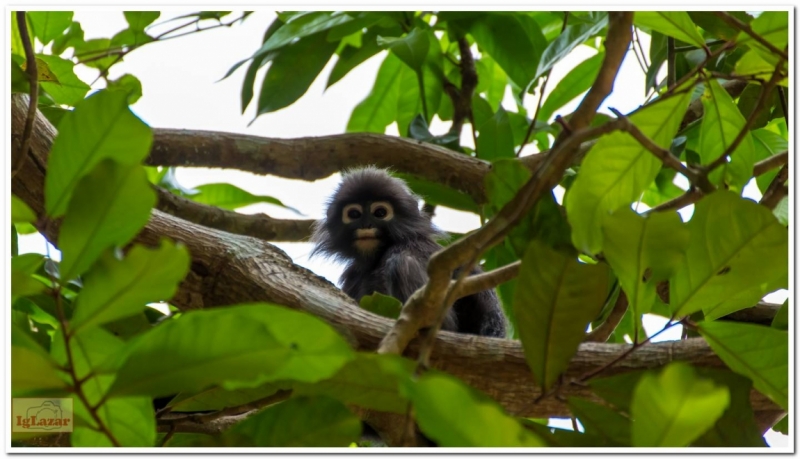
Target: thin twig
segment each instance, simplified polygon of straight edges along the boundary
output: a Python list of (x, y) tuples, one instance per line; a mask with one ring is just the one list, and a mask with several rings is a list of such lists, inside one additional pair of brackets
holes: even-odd
[(644, 215), (654, 212), (660, 212), (674, 210), (678, 210), (695, 203), (701, 199), (704, 195), (700, 190), (692, 187), (682, 195), (661, 204), (648, 210)]
[(26, 72), (28, 77), (30, 94), (29, 104), (22, 138), (20, 148), (13, 159), (11, 177), (13, 178), (23, 167), (28, 154), (38, 103), (38, 74), (35, 56), (31, 40), (27, 26), (26, 11), (17, 11), (16, 15), (19, 31), (26, 57)]
[(675, 43), (675, 39), (672, 37), (667, 37), (667, 86), (672, 88), (675, 84), (676, 80), (676, 62)]
[(776, 154), (754, 164), (753, 169), (753, 176), (756, 177), (762, 175), (767, 172), (777, 167), (787, 164), (788, 160), (788, 150), (780, 153)]
[[(522, 262), (518, 260), (514, 262), (494, 270), (470, 276), (465, 279), (458, 288), (454, 290), (455, 299), (459, 299), (486, 290), (494, 288), (517, 277)], [(451, 288), (455, 288), (455, 281), (451, 281)]]
[(625, 314), (628, 308), (628, 300), (626, 294), (620, 290), (619, 294), (612, 310), (604, 322), (595, 329), (588, 333), (584, 341), (585, 342), (596, 342), (603, 343), (607, 341), (621, 321)]
[(244, 404), (226, 408), (211, 413), (176, 415), (169, 417), (164, 417), (156, 422), (162, 425), (173, 425), (187, 422), (197, 424), (206, 424), (224, 417), (235, 416), (239, 415), (266, 407), (287, 399), (291, 396), (292, 390), (280, 390), (275, 393), (257, 400)]
[(646, 58), (646, 54), (643, 49), (640, 38), (638, 34), (638, 28), (634, 27), (633, 31), (634, 33), (635, 44), (636, 44), (638, 48), (644, 62), (645, 66), (645, 67), (649, 68), (650, 66)]
[(165, 436), (162, 440), (159, 445), (159, 447), (165, 447), (167, 443), (174, 435), (176, 431), (176, 427), (177, 426), (174, 425), (170, 426), (170, 430), (165, 434)]
[(762, 36), (753, 31), (749, 24), (745, 23), (725, 12), (718, 11), (713, 13), (731, 26), (745, 33), (773, 53), (776, 54), (786, 62), (789, 58), (787, 53), (777, 48)]
[(788, 193), (788, 187), (784, 184), (788, 178), (788, 164), (784, 164), (770, 184), (761, 199), (760, 204), (761, 204), (773, 210), (777, 205)]
[[(519, 157), (527, 143), (529, 142), (532, 132), (535, 128), (536, 122), (543, 103), (544, 98), (547, 85), (549, 81), (552, 70), (552, 66), (546, 73), (545, 77), (539, 92), (539, 96), (535, 112), (521, 144), (516, 154), (517, 157)], [(560, 33), (563, 33), (567, 26), (569, 17), (569, 11), (565, 12)]]

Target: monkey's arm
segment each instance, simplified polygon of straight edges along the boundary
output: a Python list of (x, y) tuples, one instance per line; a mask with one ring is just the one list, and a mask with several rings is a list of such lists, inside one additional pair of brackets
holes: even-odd
[[(386, 261), (386, 274), (388, 290), (388, 294), (404, 303), (418, 289), (424, 285), (428, 279), (425, 262), (415, 257), (408, 251), (403, 251), (390, 255)], [(451, 308), (442, 325), (442, 329), (456, 332), (458, 328), (455, 314)]]

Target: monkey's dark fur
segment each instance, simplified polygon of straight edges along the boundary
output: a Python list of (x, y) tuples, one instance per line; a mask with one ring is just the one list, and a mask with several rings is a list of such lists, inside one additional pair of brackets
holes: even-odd
[[(443, 235), (432, 224), (429, 218), (419, 210), (417, 197), (413, 195), (402, 180), (392, 177), (383, 169), (365, 168), (348, 172), (328, 203), (326, 218), (316, 224), (313, 237), (316, 244), (312, 254), (321, 253), (346, 262), (347, 266), (340, 280), (344, 292), (359, 302), (363, 296), (378, 292), (394, 297), (403, 302), (427, 281), (426, 265), (430, 256), (442, 247), (435, 240)], [(451, 309), (441, 327), (446, 330), (488, 336), (505, 337), (506, 323), (496, 293), (491, 289), (458, 300)], [(360, 214), (357, 218), (350, 218), (344, 211), (347, 206), (351, 217)], [(476, 267), (470, 274), (480, 273), (481, 269)], [(365, 239), (361, 234), (369, 234)]]

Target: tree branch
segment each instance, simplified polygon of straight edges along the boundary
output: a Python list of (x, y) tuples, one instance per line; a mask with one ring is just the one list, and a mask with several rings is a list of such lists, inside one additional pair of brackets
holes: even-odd
[[(155, 246), (164, 236), (185, 244), (193, 259), (189, 274), (170, 303), (183, 310), (252, 302), (270, 302), (315, 315), (340, 331), (356, 350), (375, 351), (381, 339), (391, 329), (392, 321), (360, 309), (355, 302), (331, 284), (308, 270), (292, 263), (287, 256), (273, 245), (250, 237), (229, 234), (185, 221), (154, 209), (149, 223), (137, 237), (138, 242)], [(431, 356), (431, 367), (450, 373), (496, 400), (512, 415), (531, 417), (556, 417), (569, 415), (568, 407), (560, 399), (550, 398), (537, 404), (532, 403), (539, 394), (518, 341), (497, 339), (445, 332), (437, 334), (435, 350)], [(689, 339), (683, 341), (648, 344), (607, 372), (613, 374), (658, 367), (675, 360), (685, 361), (697, 366), (725, 368), (722, 362), (702, 339)], [(43, 171), (29, 160), (12, 182), (12, 190), (40, 216), (37, 226), (50, 241), (57, 242), (58, 223), (44, 219)], [(583, 343), (572, 361), (565, 376), (576, 378), (625, 351), (629, 346), (618, 344)], [(45, 164), (56, 130), (41, 114), (37, 114), (29, 153)], [(12, 133), (21, 133), (27, 107), (27, 98), (16, 95), (12, 99)], [(755, 411), (776, 410), (776, 405), (754, 390), (750, 396)], [(599, 400), (588, 387), (570, 385), (563, 395)], [(419, 348), (413, 343), (408, 350), (413, 354)], [(213, 426), (203, 426), (205, 433)]]
[(243, 214), (196, 202), (184, 197), (172, 193), (160, 187), (154, 187), (158, 196), (157, 208), (169, 214), (197, 224), (236, 234), (250, 236), (269, 241), (284, 242), (290, 242), (307, 241), (311, 233), (311, 227), (316, 220), (291, 220), (275, 219), (263, 213), (255, 214)]
[(788, 179), (788, 164), (785, 164), (780, 170), (768, 187), (759, 203), (773, 210), (783, 198), (788, 195), (788, 187), (784, 184)]
[(598, 342), (603, 343), (607, 341), (621, 321), (625, 314), (628, 308), (628, 300), (626, 295), (621, 289), (614, 306), (611, 312), (603, 323), (595, 329), (588, 333), (585, 342)]
[(777, 167), (787, 164), (788, 160), (788, 151), (784, 151), (758, 162), (754, 164), (753, 171), (753, 175), (756, 177), (762, 175), (767, 172)]
[(713, 13), (716, 15), (730, 26), (742, 31), (748, 35), (771, 52), (777, 55), (785, 61), (788, 61), (788, 54), (776, 47), (763, 37), (752, 30), (749, 24), (745, 23), (725, 12), (718, 11)]
[(17, 174), (22, 167), (25, 160), (28, 156), (27, 153), (30, 143), (34, 120), (36, 115), (38, 104), (38, 74), (36, 60), (31, 40), (27, 26), (27, 17), (25, 11), (16, 11), (16, 18), (23, 47), (25, 52), (26, 62), (26, 73), (28, 77), (30, 94), (29, 105), (20, 147), (14, 154), (12, 160), (12, 170), (11, 174), (12, 178)]

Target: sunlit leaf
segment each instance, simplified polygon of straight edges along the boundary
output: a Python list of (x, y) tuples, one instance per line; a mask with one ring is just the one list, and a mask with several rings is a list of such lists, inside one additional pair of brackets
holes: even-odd
[[(601, 224), (606, 214), (636, 201), (655, 178), (663, 163), (627, 133), (614, 132), (599, 139), (584, 159), (579, 173), (565, 197), (565, 204), (572, 229), (572, 240), (576, 247), (587, 253), (596, 253), (602, 250), (602, 239)], [(663, 148), (667, 148), (671, 143), (691, 97), (691, 93), (685, 92), (653, 103), (635, 112), (629, 118), (643, 133)]]
[(705, 46), (705, 41), (687, 12), (683, 11), (637, 11), (634, 15), (634, 24), (638, 26), (643, 26), (657, 31), (682, 41), (701, 48)]
[(554, 40), (548, 44), (546, 49), (544, 50), (535, 75), (536, 78), (544, 74), (571, 52), (578, 46), (597, 33), (607, 25), (607, 16), (603, 16), (595, 22), (590, 24), (583, 23), (570, 25)]
[(63, 33), (70, 25), (72, 21), (73, 15), (73, 11), (30, 11), (26, 13), (32, 26), (32, 32), (37, 39), (44, 45), (49, 44), (54, 39)]
[(66, 105), (75, 106), (83, 100), (90, 88), (90, 86), (78, 78), (74, 72), (74, 65), (71, 61), (55, 56), (42, 54), (37, 56), (38, 59), (46, 63), (49, 70), (56, 77), (57, 81), (41, 81), (42, 88), (46, 90), (53, 98), (57, 103)]
[(47, 214), (53, 217), (62, 216), (66, 210), (74, 189), (81, 178), (86, 175), (101, 161), (106, 158), (111, 158), (122, 164), (129, 165), (138, 164), (149, 154), (152, 141), (152, 133), (149, 127), (131, 113), (127, 105), (127, 94), (117, 91), (101, 91), (79, 103), (73, 111), (65, 115), (59, 127), (59, 132), (53, 143), (48, 162), (48, 172), (45, 179), (45, 202)]
[(477, 153), (480, 158), (490, 161), (501, 158), (512, 158), (515, 156), (514, 149), (514, 141), (508, 115), (504, 108), (501, 106), (495, 115), (488, 120), (477, 126), (479, 134), (477, 141)]
[(411, 71), (396, 56), (390, 53), (386, 57), (378, 71), (373, 87), (369, 95), (354, 108), (352, 112), (346, 128), (347, 132), (372, 132), (383, 133), (387, 127), (396, 120), (398, 103), (400, 96), (400, 82), (405, 70)]
[(127, 102), (131, 105), (135, 103), (142, 95), (142, 85), (138, 78), (130, 74), (125, 74), (114, 80), (109, 80), (107, 87), (110, 90), (117, 90), (125, 92), (128, 96)]
[(729, 393), (726, 387), (717, 385), (711, 380), (698, 377), (692, 367), (683, 362), (675, 362), (666, 366), (659, 375), (644, 374), (635, 388), (631, 404), (631, 415), (635, 421), (632, 426), (632, 445), (638, 447), (679, 447), (688, 445), (712, 426), (723, 413), (729, 404)]
[(35, 223), (37, 219), (35, 212), (22, 200), (18, 196), (11, 194), (11, 219), (12, 223)]
[[(670, 306), (677, 316), (682, 317), (702, 309), (707, 319), (718, 318), (735, 311), (753, 305), (773, 287), (775, 282), (784, 286), (788, 285), (788, 238), (787, 229), (781, 225), (768, 209), (728, 191), (718, 191), (699, 201), (689, 223), (690, 241), (684, 261), (670, 280)], [(736, 301), (725, 301), (735, 297)]]
[(589, 89), (594, 82), (605, 54), (601, 52), (585, 60), (579, 64), (560, 80), (546, 98), (540, 110), (537, 118), (541, 121), (548, 121), (553, 114), (560, 108)]
[(724, 321), (705, 321), (697, 325), (698, 329), (713, 350), (731, 370), (753, 380), (754, 387), (774, 401), (784, 409), (788, 408), (789, 339), (787, 331), (759, 325)]
[(414, 27), (408, 34), (403, 37), (387, 37), (377, 36), (377, 43), (378, 45), (388, 49), (407, 65), (417, 72), (421, 70), (427, 56), (429, 47), (429, 35), (424, 31)]
[(229, 210), (232, 210), (249, 205), (259, 203), (266, 203), (271, 204), (285, 208), (299, 214), (299, 211), (282, 203), (279, 199), (269, 196), (253, 194), (229, 183), (212, 183), (198, 186), (193, 189), (198, 192), (187, 197), (190, 199), (200, 203), (218, 207)]

